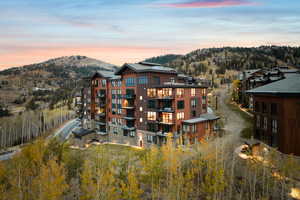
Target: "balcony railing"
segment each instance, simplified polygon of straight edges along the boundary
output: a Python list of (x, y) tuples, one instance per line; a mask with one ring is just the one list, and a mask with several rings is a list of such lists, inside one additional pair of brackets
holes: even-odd
[(173, 125), (174, 123), (174, 121), (172, 120), (160, 118), (158, 118), (157, 121), (159, 124)]
[(174, 109), (170, 107), (159, 107), (157, 108), (158, 112), (174, 112)]
[(101, 98), (105, 98), (106, 96), (107, 95), (103, 93), (99, 93), (98, 92), (97, 97)]

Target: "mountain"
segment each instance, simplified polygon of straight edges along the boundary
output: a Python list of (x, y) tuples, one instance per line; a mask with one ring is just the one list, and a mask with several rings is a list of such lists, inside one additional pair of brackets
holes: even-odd
[(164, 65), (176, 59), (178, 59), (182, 57), (182, 55), (170, 54), (166, 54), (168, 55), (165, 55), (149, 58), (143, 61), (153, 63), (158, 63)]
[(39, 71), (40, 73), (44, 72), (50, 76), (48, 77), (57, 78), (78, 78), (89, 75), (98, 70), (110, 71), (114, 71), (117, 67), (111, 64), (98, 60), (84, 56), (78, 56), (67, 56), (51, 59), (41, 63), (34, 64), (11, 68), (1, 71), (0, 70), (0, 75), (21, 75), (33, 72)]
[(167, 66), (175, 68), (180, 71), (187, 74), (193, 75), (197, 75), (210, 73), (214, 71), (218, 74), (223, 74), (227, 70), (236, 70), (260, 68), (269, 68), (277, 66), (286, 66), (291, 68), (295, 68), (300, 67), (300, 47), (276, 46), (261, 46), (259, 47), (246, 48), (236, 47), (212, 48), (203, 49), (199, 49), (191, 52), (183, 56), (174, 57), (174, 59), (170, 59), (170, 55), (155, 57), (159, 59), (151, 58), (149, 60), (158, 61), (164, 60), (162, 61), (168, 60), (168, 63), (161, 63)]
[(43, 108), (52, 107), (62, 101), (66, 101), (66, 98), (70, 98), (74, 92), (76, 92), (83, 84), (82, 78), (91, 75), (96, 71), (100, 70), (109, 71), (114, 71), (117, 67), (111, 64), (98, 60), (84, 56), (70, 56), (66, 57), (62, 57), (51, 59), (47, 61), (39, 63), (28, 65), (21, 67), (16, 67), (1, 71), (0, 72), (0, 106), (8, 107), (12, 113), (16, 113), (21, 110), (22, 110), (29, 105), (38, 105), (39, 108)]

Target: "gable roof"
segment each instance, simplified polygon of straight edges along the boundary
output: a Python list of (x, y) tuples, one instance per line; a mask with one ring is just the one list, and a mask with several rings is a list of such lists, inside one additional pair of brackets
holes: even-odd
[(92, 77), (92, 79), (97, 78), (95, 77), (107, 78), (111, 79), (120, 78), (118, 75), (117, 77), (113, 71), (97, 71)]
[(277, 95), (296, 96), (300, 96), (300, 74), (291, 74), (285, 79), (268, 84), (251, 90), (246, 91), (246, 93), (253, 94), (266, 94)]
[(121, 75), (124, 70), (128, 68), (132, 70), (137, 73), (146, 72), (153, 72), (164, 73), (173, 74), (177, 74), (177, 71), (174, 69), (169, 67), (165, 67), (159, 64), (144, 62), (138, 62), (140, 63), (128, 64), (130, 63), (125, 63), (121, 68), (116, 71), (115, 75)]

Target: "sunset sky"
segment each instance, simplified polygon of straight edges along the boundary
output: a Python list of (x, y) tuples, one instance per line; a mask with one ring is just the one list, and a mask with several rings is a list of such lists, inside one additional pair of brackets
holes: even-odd
[(0, 69), (43, 61), (56, 57), (74, 55), (83, 55), (95, 58), (114, 64), (120, 65), (125, 62), (135, 62), (149, 57), (172, 53), (184, 54), (199, 48), (230, 46), (288, 45), (293, 46), (300, 46), (300, 0), (132, 0), (128, 1), (122, 0), (0, 0)]

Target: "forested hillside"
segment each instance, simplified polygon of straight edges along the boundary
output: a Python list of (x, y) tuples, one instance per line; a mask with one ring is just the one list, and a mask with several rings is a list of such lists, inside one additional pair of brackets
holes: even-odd
[(163, 65), (168, 63), (176, 59), (178, 59), (182, 57), (182, 55), (168, 54), (166, 55), (165, 55), (149, 58), (143, 61), (146, 61), (144, 62), (158, 63)]
[(162, 60), (170, 60), (168, 63), (161, 63), (175, 68), (182, 72), (192, 75), (198, 75), (214, 70), (219, 74), (223, 74), (227, 70), (231, 69), (235, 70), (248, 69), (260, 68), (264, 67), (269, 68), (277, 66), (287, 66), (292, 68), (296, 67), (300, 67), (300, 47), (272, 46), (263, 46), (259, 47), (248, 48), (236, 47), (213, 48), (205, 49), (199, 49), (187, 54), (183, 56), (175, 57), (175, 59), (171, 60), (173, 58), (168, 55), (155, 58), (149, 59), (149, 61), (158, 62)]

